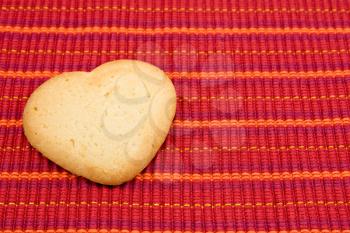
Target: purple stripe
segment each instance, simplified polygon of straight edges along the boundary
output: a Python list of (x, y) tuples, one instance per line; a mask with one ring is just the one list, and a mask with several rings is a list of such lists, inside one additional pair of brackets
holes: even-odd
[[(185, 128), (173, 127), (169, 132), (165, 146), (180, 147), (190, 146), (183, 144), (183, 141), (190, 141), (192, 147), (202, 147), (204, 142), (209, 146), (260, 146), (275, 147), (291, 145), (303, 145), (307, 146), (316, 145), (349, 145), (350, 131), (350, 125), (334, 125), (336, 126), (312, 127), (262, 127), (258, 128), (252, 127), (247, 128), (241, 127), (209, 128)], [(23, 148), (28, 145), (25, 136), (24, 136), (22, 127), (15, 128), (13, 127), (6, 128), (4, 127), (0, 127), (0, 142), (4, 148), (5, 147), (16, 145), (22, 145)], [(180, 138), (182, 139), (179, 141), (175, 139)]]
[[(293, 96), (298, 95), (311, 96), (315, 95), (320, 96), (326, 94), (322, 91), (327, 90), (327, 94), (331, 95), (338, 94), (348, 94), (347, 90), (350, 89), (350, 79), (348, 75), (335, 77), (326, 76), (317, 78), (297, 76), (292, 78), (284, 77), (268, 77), (264, 78), (260, 77), (239, 77), (224, 76), (219, 79), (216, 77), (195, 77), (189, 78), (185, 76), (183, 77), (177, 77), (172, 80), (176, 88), (181, 86), (182, 90), (177, 90), (179, 97), (197, 96), (204, 93), (207, 96), (223, 95), (246, 96), (275, 96), (272, 94), (284, 96)], [(13, 77), (9, 78), (0, 76), (0, 85), (4, 89), (2, 93), (6, 93), (10, 89), (15, 92), (19, 92), (18, 88), (24, 88), (22, 95), (28, 94), (46, 80), (50, 78), (46, 77), (30, 78), (22, 77)], [(70, 72), (67, 70), (63, 70), (60, 72)], [(211, 90), (214, 88), (218, 88), (220, 90)], [(200, 90), (194, 90), (194, 88), (198, 88)], [(279, 94), (284, 92), (284, 95)]]
[[(0, 206), (0, 211), (8, 213), (6, 218), (2, 218), (3, 229), (97, 229), (111, 228), (118, 229), (157, 230), (155, 229), (201, 231), (203, 226), (203, 218), (208, 219), (205, 223), (205, 229), (209, 231), (214, 231), (237, 230), (248, 231), (254, 228), (255, 231), (261, 231), (275, 229), (298, 229), (298, 227), (305, 229), (329, 229), (334, 227), (334, 229), (348, 229), (350, 225), (347, 220), (347, 215), (344, 216), (344, 212), (347, 211), (347, 207), (343, 206), (337, 207), (320, 207), (301, 206), (297, 207), (291, 206), (283, 208), (279, 207), (275, 208), (271, 207), (260, 207), (253, 209), (243, 209), (239, 207), (234, 208), (228, 207), (213, 210), (209, 208), (201, 209), (179, 208), (171, 209), (167, 207), (161, 209), (148, 207), (131, 209), (127, 207), (83, 207), (79, 208), (75, 207), (42, 207), (17, 208), (13, 206), (7, 208)], [(45, 219), (45, 221), (40, 221), (37, 219)], [(175, 221), (180, 218), (182, 221)], [(31, 213), (36, 213), (34, 217)], [(164, 217), (169, 215), (169, 219)], [(277, 220), (276, 215), (280, 217)], [(151, 220), (145, 220), (146, 217)], [(167, 213), (163, 215), (159, 213)], [(331, 221), (332, 225), (328, 225)]]
[[(86, 50), (90, 51), (94, 50), (139, 51), (143, 52), (147, 51), (151, 52), (156, 50), (165, 51), (183, 50), (186, 51), (216, 51), (255, 50), (325, 50), (342, 49), (349, 50), (349, 46), (350, 34), (313, 34), (309, 35), (305, 34), (267, 35), (259, 34), (239, 35), (190, 35), (186, 34), (174, 35), (146, 35), (147, 41), (145, 43), (145, 35), (140, 35), (100, 34), (67, 34), (25, 34), (14, 32), (9, 33), (0, 32), (0, 37), (4, 39), (0, 42), (1, 48), (14, 49), (31, 49), (36, 50), (40, 49), (63, 50)], [(27, 43), (17, 43), (24, 40)]]
[[(339, 102), (336, 100), (329, 100), (331, 101), (321, 100), (323, 101), (303, 102), (287, 101), (274, 103), (261, 101), (253, 103), (248, 101), (236, 102), (212, 102), (208, 105), (200, 102), (181, 102), (177, 103), (178, 112), (175, 118), (175, 120), (241, 120), (270, 119), (324, 119), (345, 118), (349, 118), (350, 116), (349, 106), (350, 102), (349, 100), (343, 100)], [(21, 119), (23, 110), (26, 102), (19, 102), (13, 105), (13, 102), (9, 102), (3, 105), (4, 110), (0, 111), (0, 119)], [(75, 116), (78, 118), (81, 116)]]
[[(176, 120), (216, 120), (233, 119), (237, 120), (246, 119), (314, 119), (337, 118), (344, 118), (349, 117), (350, 112), (348, 99), (341, 100), (331, 99), (330, 100), (310, 101), (287, 101), (271, 102), (259, 101), (255, 102), (249, 101), (211, 102), (203, 101), (178, 102), (177, 105), (178, 112), (176, 116)], [(184, 87), (179, 89), (177, 94), (180, 99), (183, 96), (201, 96), (201, 90), (212, 90), (213, 93), (207, 93), (208, 96), (229, 96), (233, 93), (238, 96), (263, 96), (278, 95), (275, 90), (288, 96), (295, 96), (297, 90), (301, 96), (318, 96), (323, 95), (328, 92), (340, 94), (346, 94), (348, 89), (350, 89), (350, 79), (340, 77), (335, 79), (304, 79), (300, 80), (294, 79), (271, 79), (273, 80), (245, 79), (213, 80), (174, 80), (175, 87)], [(14, 90), (19, 90), (23, 87), (28, 86), (38, 86), (42, 80), (17, 78), (15, 79), (0, 79), (0, 86), (11, 96)], [(3, 111), (0, 111), (0, 119), (20, 119), (26, 102), (22, 101), (20, 102), (5, 102), (3, 106)], [(265, 90), (261, 93), (248, 93), (252, 90)], [(34, 87), (30, 90), (21, 92), (23, 94), (30, 93)]]
[[(255, 71), (298, 71), (331, 70), (346, 70), (350, 69), (350, 55), (344, 53), (340, 56), (337, 54), (329, 54), (325, 56), (319, 55), (291, 55), (293, 54), (285, 55), (281, 54), (277, 55), (261, 56), (245, 54), (246, 55), (214, 55), (216, 54), (197, 56), (199, 55), (180, 55), (168, 56), (136, 54), (116, 54), (106, 55), (92, 54), (68, 56), (56, 55), (57, 56), (45, 55), (41, 55), (23, 54), (19, 55), (13, 54), (12, 55), (1, 53), (0, 60), (2, 64), (1, 70), (57, 70), (52, 64), (60, 64), (58, 61), (64, 57), (66, 67), (56, 67), (60, 70), (64, 70), (68, 71), (75, 70), (90, 70), (102, 63), (113, 60), (124, 59), (134, 59), (146, 61), (156, 65), (167, 71), (234, 71), (241, 72), (254, 70)], [(15, 58), (20, 61), (26, 61), (26, 63), (19, 64), (9, 63), (5, 62)], [(92, 64), (91, 69), (82, 64), (84, 64)], [(77, 60), (82, 61), (77, 65)], [(191, 63), (187, 62), (189, 60), (193, 61)]]
[[(194, 147), (198, 147), (202, 145), (204, 139), (213, 146), (236, 146), (263, 145), (271, 147), (275, 146), (294, 145), (349, 145), (350, 131), (350, 126), (334, 125), (336, 126), (312, 127), (261, 127), (257, 128), (253, 127), (246, 128), (242, 127), (208, 128), (185, 128), (175, 127), (171, 129), (168, 135), (167, 146), (187, 146), (182, 144), (182, 141), (177, 141), (176, 138), (182, 138), (185, 140), (191, 140), (191, 145)], [(16, 127), (0, 127), (0, 143), (2, 140), (2, 146), (7, 147), (13, 145), (13, 144), (26, 146), (27, 142), (25, 136), (24, 136), (22, 127), (14, 128)], [(237, 138), (238, 139), (232, 141), (232, 137)], [(266, 141), (268, 141), (269, 145), (266, 145)], [(318, 137), (318, 141), (314, 139)]]
[[(268, 151), (264, 150), (257, 151), (256, 149), (237, 151), (211, 151), (213, 152), (205, 151), (182, 152), (176, 151), (160, 151), (152, 162), (145, 170), (145, 172), (164, 172), (189, 173), (193, 172), (198, 173), (213, 173), (236, 172), (240, 173), (245, 172), (271, 172), (310, 171), (341, 171), (350, 170), (350, 161), (348, 149), (341, 148), (337, 150), (295, 150), (272, 150)], [(0, 170), (12, 172), (29, 171), (43, 171), (58, 170), (57, 166), (45, 159), (37, 152), (33, 151), (29, 152), (27, 151), (3, 152), (1, 158)], [(211, 145), (202, 145), (208, 147)]]
[[(279, 1), (273, 1), (266, 3), (263, 0), (253, 1), (238, 0), (233, 2), (211, 2), (207, 4), (203, 4), (203, 2), (190, 2), (183, 0), (176, 1), (176, 5), (172, 0), (165, 0), (161, 2), (156, 2), (144, 0), (140, 0), (136, 2), (124, 2), (120, 1), (116, 3), (106, 0), (100, 0), (96, 2), (95, 0), (87, 0), (81, 3), (79, 2), (73, 2), (69, 0), (64, 0), (57, 2), (48, 2), (45, 0), (28, 0), (20, 4), (23, 6), (39, 6), (76, 8), (81, 7), (83, 8), (101, 6), (99, 7), (108, 6), (121, 6), (137, 8), (171, 8), (175, 7), (180, 8), (191, 8), (195, 10), (199, 8), (210, 9), (277, 9), (292, 9), (305, 9), (305, 2), (283, 0)], [(340, 9), (346, 9), (349, 4), (346, 0), (337, 0), (335, 1), (313, 1), (308, 4), (307, 3), (308, 9)], [(4, 0), (3, 6), (12, 6), (16, 5), (13, 0)]]
[[(90, 51), (99, 49), (104, 50), (124, 51), (126, 47), (131, 51), (149, 52), (158, 50), (163, 51), (183, 50), (188, 51), (206, 51), (247, 50), (247, 48), (254, 50), (341, 50), (349, 50), (348, 42), (350, 35), (244, 35), (223, 35), (203, 35), (199, 36), (191, 35), (174, 35), (170, 36), (164, 35), (146, 36), (150, 39), (145, 42), (143, 36), (137, 35), (93, 35), (53, 35), (35, 34), (27, 35), (15, 33), (0, 33), (5, 39), (1, 48), (31, 50), (45, 49), (58, 50), (75, 50), (79, 49)], [(0, 68), (6, 70), (53, 70), (57, 71), (90, 70), (105, 61), (122, 58), (130, 58), (148, 61), (159, 66), (167, 71), (204, 71), (233, 70), (237, 71), (260, 70), (264, 71), (273, 70), (309, 70), (349, 69), (349, 55), (343, 53), (339, 56), (328, 54), (315, 56), (311, 54), (307, 55), (273, 55), (266, 58), (254, 58), (250, 55), (217, 55), (201, 56), (193, 58), (191, 63), (187, 63), (185, 59), (181, 59), (177, 56), (157, 56), (137, 54), (123, 55), (114, 54), (110, 55), (105, 54), (97, 56), (87, 54), (77, 60), (79, 56), (65, 56), (66, 61), (64, 67), (58, 67), (54, 64), (61, 64), (62, 56), (24, 55), (10, 55), (3, 53), (0, 57)], [(19, 62), (13, 63), (7, 63), (12, 58)], [(24, 46), (17, 41), (28, 41)], [(327, 59), (333, 62), (326, 63)], [(259, 63), (266, 64), (260, 67)], [(202, 67), (204, 61), (207, 65)], [(90, 43), (82, 43), (86, 40)]]
[[(173, 80), (179, 98), (185, 97), (186, 98), (193, 96), (202, 96), (204, 92), (206, 96), (240, 96), (301, 96), (348, 95), (348, 91), (350, 88), (350, 78), (347, 76), (340, 76), (336, 78), (332, 77), (306, 78), (288, 78), (284, 77), (268, 78), (258, 78), (250, 77), (246, 78), (234, 77), (229, 77), (226, 79), (210, 79), (197, 77), (200, 79), (177, 78)], [(10, 78), (0, 77), (0, 85), (2, 88), (3, 94), (11, 96), (19, 92), (22, 95), (29, 95), (31, 92), (48, 78), (30, 78), (20, 77)]]
[[(46, 179), (40, 180), (2, 180), (3, 185), (0, 189), (1, 197), (7, 194), (6, 198), (0, 200), (0, 202), (34, 202), (53, 201), (57, 202), (69, 200), (78, 200), (82, 202), (93, 202), (99, 197), (98, 201), (109, 202), (117, 201), (121, 202), (128, 201), (131, 195), (134, 202), (139, 203), (150, 202), (161, 203), (188, 203), (193, 196), (200, 196), (201, 200), (192, 200), (193, 203), (232, 203), (236, 202), (241, 203), (255, 203), (253, 202), (265, 203), (296, 202), (304, 200), (322, 200), (326, 202), (347, 200), (350, 196), (350, 177), (342, 179), (330, 179), (326, 178), (318, 179), (304, 179), (284, 180), (262, 181), (257, 180), (245, 181), (232, 180), (218, 183), (217, 181), (196, 182), (180, 181), (168, 181), (162, 182), (154, 180), (153, 182), (145, 183), (136, 179), (126, 183), (121, 186), (116, 186), (110, 189), (106, 187), (101, 190), (101, 185), (95, 183), (82, 178), (69, 180), (65, 179), (60, 180), (56, 179), (50, 180)], [(171, 197), (164, 197), (161, 195), (154, 195), (150, 201), (146, 199), (154, 189), (159, 190), (183, 190), (181, 200), (175, 200)], [(72, 192), (53, 193), (48, 191), (47, 196), (43, 195), (24, 195), (18, 196), (17, 193), (25, 193), (36, 188), (38, 194), (44, 192), (43, 189), (56, 190), (69, 190)], [(144, 198), (137, 195), (132, 195), (132, 190), (143, 190)], [(215, 197), (211, 197), (212, 190), (220, 189)], [(79, 189), (81, 193), (79, 198), (74, 198)], [(244, 193), (230, 191), (241, 189)], [(221, 193), (227, 193), (227, 196), (221, 198)], [(97, 195), (102, 191), (105, 195), (101, 196)], [(331, 194), (325, 190), (332, 190)], [(129, 195), (122, 196), (128, 192)]]

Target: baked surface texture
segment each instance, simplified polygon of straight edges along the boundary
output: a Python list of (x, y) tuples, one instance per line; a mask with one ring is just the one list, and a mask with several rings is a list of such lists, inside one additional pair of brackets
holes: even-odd
[(163, 71), (152, 65), (144, 62), (133, 60), (118, 60), (103, 64), (90, 72), (69, 72), (63, 73), (46, 81), (34, 91), (28, 100), (23, 113), (23, 123), (24, 131), (31, 145), (52, 161), (73, 173), (98, 183), (113, 185), (120, 184), (132, 179), (145, 168), (152, 159), (164, 141), (169, 130), (175, 114), (176, 104), (176, 94), (173, 84)]

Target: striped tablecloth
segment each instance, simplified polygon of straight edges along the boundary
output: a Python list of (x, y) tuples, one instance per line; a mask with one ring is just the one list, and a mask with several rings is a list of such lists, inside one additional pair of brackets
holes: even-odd
[[(333, 233), (350, 232), (350, 101), (350, 0), (140, 0), (136, 1), (120, 0), (0, 0), (0, 232), (108, 232), (180, 232), (301, 233)], [(177, 114), (167, 140), (151, 164), (132, 181), (117, 187), (102, 186), (72, 175), (43, 157), (29, 145), (23, 134), (21, 115), (28, 96), (44, 81), (60, 72), (80, 70), (88, 71), (104, 62), (123, 58), (138, 59), (152, 63), (164, 69), (172, 79), (177, 91)]]

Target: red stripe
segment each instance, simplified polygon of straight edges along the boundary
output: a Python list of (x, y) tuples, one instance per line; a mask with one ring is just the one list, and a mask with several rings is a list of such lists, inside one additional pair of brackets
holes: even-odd
[[(188, 230), (190, 231), (176, 230), (149, 230), (151, 231), (144, 230), (112, 229), (76, 229), (70, 228), (72, 229), (55, 229), (39, 230), (41, 229), (35, 230), (0, 230), (1, 233), (64, 233), (62, 232), (74, 233), (78, 232), (83, 233), (110, 233), (108, 232), (115, 233), (204, 233), (201, 231), (196, 231)], [(238, 230), (234, 231), (229, 230), (217, 231), (204, 231), (207, 233), (349, 233), (350, 230), (339, 230), (321, 229), (323, 230), (317, 229), (304, 229), (300, 230), (294, 230), (262, 231), (252, 231)]]
[[(111, 36), (94, 34), (90, 35), (81, 35), (77, 36), (71, 35), (57, 35), (8, 33), (3, 33), (6, 42), (1, 48), (9, 50), (14, 49), (28, 51), (33, 50), (37, 52), (40, 50), (59, 51), (73, 51), (78, 50), (85, 51), (107, 51), (112, 54), (115, 51), (122, 51), (138, 53), (147, 52), (151, 53), (156, 51), (163, 52), (168, 51), (174, 53), (177, 51), (212, 51), (217, 53), (227, 51), (237, 52), (235, 54), (245, 51), (268, 51), (272, 50), (281, 51), (300, 51), (295, 54), (299, 54), (305, 51), (320, 51), (345, 50), (343, 53), (350, 50), (348, 42), (350, 35), (339, 34), (335, 35), (316, 35), (312, 36), (304, 35), (286, 35), (282, 36), (274, 35), (248, 35), (243, 38), (240, 36), (200, 36), (202, 37), (181, 35), (167, 36), (156, 35), (152, 36), (148, 36), (149, 40), (145, 42), (143, 37), (132, 35), (125, 36), (112, 34)], [(18, 44), (16, 40), (25, 40), (26, 44)], [(188, 42), (197, 42), (189, 47)], [(76, 43), (82, 46), (77, 48)]]
[[(278, 127), (244, 128), (235, 128), (211, 129), (207, 128), (199, 129), (188, 129), (174, 128), (169, 132), (168, 139), (162, 150), (174, 153), (178, 152), (191, 155), (192, 154), (216, 152), (216, 153), (225, 152), (246, 152), (250, 151), (255, 152), (264, 152), (269, 151), (276, 152), (319, 151), (328, 151), (347, 150), (346, 145), (349, 145), (350, 130), (350, 126), (331, 126), (320, 128), (288, 127)], [(6, 131), (0, 131), (0, 141), (2, 140), (0, 151), (7, 152), (13, 151), (18, 152), (31, 150), (23, 133), (22, 127), (17, 130), (14, 129)], [(191, 138), (191, 144), (184, 143)], [(180, 138), (186, 141), (177, 141), (176, 138)], [(236, 139), (229, 139), (229, 137), (235, 137)], [(13, 159), (17, 156), (13, 154)], [(273, 134), (270, 133), (273, 129)]]
[[(146, 168), (145, 172), (176, 172), (185, 173), (198, 172), (205, 173), (216, 172), (240, 172), (279, 172), (321, 170), (331, 171), (338, 170), (342, 171), (350, 169), (350, 159), (348, 150), (342, 149), (340, 150), (332, 150), (302, 151), (298, 150), (284, 151), (260, 151), (252, 150), (248, 151), (222, 152), (202, 152), (196, 151), (192, 152), (186, 151), (183, 152), (167, 150), (158, 152), (156, 157), (151, 164)], [(40, 171), (44, 170), (62, 171), (54, 163), (50, 162), (37, 152), (33, 151), (23, 151), (19, 150), (14, 152), (12, 151), (2, 152), (2, 162), (0, 165), (1, 170), (11, 172), (15, 171), (22, 172)]]
[[(349, 69), (350, 65), (344, 61), (350, 61), (350, 57), (349, 53), (344, 53), (340, 56), (337, 54), (309, 54), (305, 55), (299, 54), (288, 54), (266, 55), (249, 54), (239, 55), (217, 55), (213, 54), (209, 55), (177, 55), (165, 54), (162, 56), (158, 54), (137, 54), (135, 50), (135, 54), (120, 54), (116, 53), (112, 54), (96, 54), (78, 55), (80, 54), (64, 56), (60, 54), (55, 55), (53, 54), (46, 55), (40, 54), (28, 54), (12, 55), (4, 53), (0, 56), (0, 60), (6, 60), (12, 57), (17, 57), (18, 59), (28, 61), (27, 67), (35, 67), (36, 62), (46, 62), (51, 63), (57, 61), (63, 57), (68, 63), (72, 63), (76, 60), (87, 62), (87, 58), (96, 61), (102, 57), (103, 59), (102, 63), (112, 60), (125, 59), (132, 59), (145, 60), (157, 64), (171, 64), (175, 60), (179, 60), (188, 59), (194, 62), (191, 64), (184, 64), (189, 70), (193, 70), (196, 65), (206, 62), (207, 63), (211, 63), (215, 61), (220, 62), (223, 64), (234, 63), (235, 66), (231, 65), (231, 69), (227, 64), (226, 67), (222, 66), (223, 71), (233, 69), (237, 71), (246, 70), (247, 64), (250, 64), (252, 70), (258, 70), (261, 68), (256, 61), (260, 61), (263, 62), (269, 60), (270, 62), (265, 65), (262, 71), (277, 71), (275, 67), (281, 67), (278, 69), (296, 71), (300, 69), (299, 67), (306, 66), (309, 71), (312, 66), (320, 71), (324, 66), (324, 64), (331, 63), (330, 68), (331, 70)], [(213, 66), (208, 66), (202, 70), (205, 71), (214, 71)], [(174, 68), (179, 71), (182, 66), (179, 66)], [(167, 65), (166, 70), (171, 69), (170, 65)], [(73, 69), (78, 70), (80, 68), (71, 68)], [(220, 67), (216, 67), (218, 70)]]
[(44, 0), (30, 0), (23, 2), (22, 1), (4, 0), (2, 6), (39, 6), (62, 7), (73, 7), (75, 8), (82, 7), (111, 6), (115, 5), (119, 6), (124, 5), (130, 8), (132, 7), (153, 8), (157, 7), (162, 8), (197, 8), (220, 9), (226, 8), (229, 9), (269, 9), (269, 8), (290, 10), (291, 9), (313, 9), (317, 10), (332, 9), (348, 9), (348, 2), (345, 0), (338, 0), (336, 4), (329, 1), (313, 1), (312, 4), (307, 4), (297, 1), (279, 0), (281, 1), (274, 0), (267, 4), (264, 0), (250, 1), (239, 0), (232, 2), (212, 2), (209, 4), (203, 4), (203, 2), (199, 1), (190, 2), (182, 0), (176, 2), (176, 5), (172, 0), (167, 0), (160, 2), (150, 2), (146, 0), (140, 0), (136, 2), (126, 2), (128, 3), (118, 1), (116, 2), (112, 2), (107, 0), (103, 0), (98, 2), (91, 0), (84, 1), (84, 4), (77, 4), (68, 0), (64, 0), (57, 2), (48, 2)]
[[(179, 229), (193, 229), (193, 222), (200, 222), (204, 214), (207, 215), (213, 214), (212, 221), (221, 225), (226, 223), (227, 219), (235, 219), (239, 224), (239, 229), (245, 229), (243, 222), (253, 222), (258, 220), (263, 222), (267, 221), (276, 228), (280, 227), (284, 229), (289, 229), (288, 223), (297, 220), (301, 222), (299, 227), (304, 228), (321, 228), (321, 224), (332, 220), (332, 226), (339, 229), (344, 226), (337, 222), (337, 213), (346, 211), (346, 207), (318, 206), (320, 207), (303, 206), (301, 205), (297, 207), (291, 206), (285, 208), (269, 206), (267, 207), (243, 208), (239, 207), (210, 208), (185, 208), (177, 207), (173, 208), (165, 207), (137, 207), (131, 208), (127, 206), (106, 207), (90, 206), (78, 207), (74, 206), (68, 207), (61, 206), (58, 208), (42, 206), (37, 207), (33, 206), (22, 208), (18, 214), (15, 214), (17, 209), (14, 205), (6, 208), (8, 211), (7, 215), (8, 219), (15, 219), (18, 217), (24, 218), (26, 213), (36, 213), (36, 218), (42, 219), (46, 217), (46, 212), (49, 211), (53, 213), (47, 220), (46, 224), (53, 228), (71, 228), (75, 227), (76, 221), (67, 221), (64, 217), (66, 212), (73, 219), (79, 219), (79, 223), (83, 225), (93, 225), (100, 220), (99, 227), (120, 227), (130, 224), (130, 218), (129, 213), (132, 212), (134, 217), (142, 216), (132, 227), (140, 230), (142, 225), (147, 225), (151, 222), (163, 222), (159, 228), (164, 225), (172, 225)], [(5, 229), (21, 228), (21, 223), (17, 221), (7, 221), (4, 225)], [(155, 220), (152, 214), (157, 212), (170, 213), (161, 215)], [(279, 216), (279, 225), (275, 221), (275, 214)], [(107, 224), (110, 218), (109, 215), (113, 215), (113, 222)], [(232, 222), (228, 222), (230, 229), (234, 229)], [(181, 215), (194, 217), (181, 219)], [(181, 220), (171, 224), (175, 219), (170, 217), (176, 215), (175, 220)], [(90, 210), (89, 214), (86, 213), (86, 209)], [(266, 229), (262, 227), (254, 229)], [(32, 216), (28, 221), (34, 219)], [(203, 229), (198, 226), (198, 230)], [(2, 206), (0, 210), (4, 211)]]
[[(350, 25), (349, 20), (349, 11), (345, 12), (323, 12), (321, 18), (319, 13), (307, 11), (301, 12), (291, 12), (287, 13), (282, 10), (275, 12), (263, 12), (262, 8), (258, 11), (253, 9), (250, 11), (230, 12), (224, 11), (212, 13), (208, 11), (205, 12), (196, 11), (179, 12), (175, 19), (174, 14), (182, 10), (170, 12), (162, 12), (162, 8), (155, 8), (161, 12), (150, 9), (146, 12), (131, 10), (128, 11), (124, 10), (120, 12), (129, 13), (129, 18), (120, 18), (120, 14), (114, 14), (121, 11), (112, 10), (106, 11), (88, 11), (88, 13), (81, 11), (30, 11), (26, 10), (16, 11), (0, 11), (0, 21), (1, 25), (16, 26), (22, 26), (13, 17), (18, 17), (26, 21), (31, 20), (31, 26), (46, 27), (54, 26), (79, 27), (92, 27), (96, 26), (101, 27), (107, 26), (126, 27), (133, 25), (137, 27), (143, 27), (148, 29), (162, 27), (203, 27), (216, 28), (250, 28), (279, 27), (286, 24), (290, 27), (302, 27), (306, 28), (327, 27), (346, 27)], [(154, 21), (143, 21), (151, 12)], [(298, 13), (299, 17), (290, 22), (290, 17)], [(328, 16), (332, 18), (332, 25), (323, 18)], [(196, 20), (189, 24), (187, 19), (191, 17), (196, 17)], [(277, 12), (280, 16), (278, 22), (273, 18)], [(252, 21), (250, 17), (256, 17), (260, 19)], [(103, 20), (106, 14), (109, 15), (108, 20)], [(304, 21), (301, 16), (309, 18)], [(61, 17), (68, 19), (62, 22)], [(84, 21), (79, 20), (84, 17)]]
[[(227, 102), (207, 101), (195, 101), (177, 102), (177, 108), (181, 110), (181, 114), (177, 114), (175, 121), (183, 121), (188, 119), (205, 121), (206, 120), (224, 120), (225, 118), (242, 119), (249, 120), (268, 118), (288, 119), (299, 118), (308, 118), (312, 117), (318, 119), (327, 118), (325, 119), (339, 118), (343, 117), (347, 112), (350, 101), (348, 100), (325, 100), (310, 102), (309, 100), (301, 101), (289, 101), (284, 100), (271, 102), (261, 101), (231, 101)], [(22, 112), (26, 102), (22, 101), (15, 104), (11, 101), (7, 102), (2, 101), (3, 106), (7, 111), (0, 111), (0, 124), (3, 125), (2, 121), (5, 117), (14, 118), (18, 117), (17, 111)], [(279, 113), (275, 115), (271, 114), (274, 110)], [(334, 106), (330, 111), (329, 106)]]

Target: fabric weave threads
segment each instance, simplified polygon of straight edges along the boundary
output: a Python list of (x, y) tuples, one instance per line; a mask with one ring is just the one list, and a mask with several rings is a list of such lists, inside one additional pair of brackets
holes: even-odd
[[(31, 0), (23, 1), (1, 0), (0, 5), (0, 232), (12, 233), (99, 232), (143, 233), (183, 233), (350, 233), (350, 227), (350, 10), (350, 2), (343, 0), (316, 0), (308, 1), (286, 0), (222, 0), (218, 1), (152, 0), (127, 1), (97, 0), (76, 1), (66, 0)], [(102, 186), (72, 175), (43, 157), (28, 144), (22, 129), (22, 111), (29, 96), (42, 82), (61, 72), (80, 70), (88, 71), (107, 61), (126, 58), (144, 60), (160, 67), (171, 77), (177, 92), (177, 114), (166, 141), (151, 164), (132, 181), (117, 187)]]

